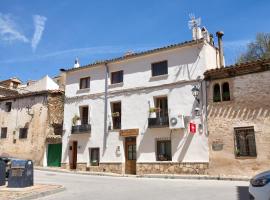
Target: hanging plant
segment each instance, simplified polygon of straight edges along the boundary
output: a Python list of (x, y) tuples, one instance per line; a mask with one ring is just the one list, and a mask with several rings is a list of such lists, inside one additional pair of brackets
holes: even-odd
[(81, 119), (80, 118), (78, 115), (75, 115), (72, 120), (73, 125), (76, 125), (77, 121)]
[(152, 113), (156, 112), (160, 112), (160, 110), (162, 109), (153, 107), (149, 109), (149, 112)]

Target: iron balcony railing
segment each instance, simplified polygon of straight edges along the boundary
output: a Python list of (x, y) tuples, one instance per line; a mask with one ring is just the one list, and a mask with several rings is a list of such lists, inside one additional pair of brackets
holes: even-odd
[(163, 117), (149, 118), (148, 119), (148, 127), (151, 128), (167, 127), (169, 126), (169, 117), (167, 116), (161, 116)]
[(78, 125), (72, 126), (72, 128), (71, 133), (74, 134), (86, 133), (90, 133), (91, 129), (91, 125), (89, 124), (81, 124), (83, 125)]

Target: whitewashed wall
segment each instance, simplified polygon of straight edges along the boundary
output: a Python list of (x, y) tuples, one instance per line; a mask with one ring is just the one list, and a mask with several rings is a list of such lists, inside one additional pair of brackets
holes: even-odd
[[(203, 74), (205, 70), (216, 67), (216, 50), (208, 44), (201, 44), (168, 50), (115, 63), (109, 63), (109, 72), (124, 70), (124, 80), (123, 84), (109, 85), (109, 92), (114, 91), (127, 90), (125, 92), (109, 95), (108, 104), (108, 117), (110, 120), (110, 102), (117, 101), (122, 101), (122, 129), (139, 128), (139, 135), (137, 138), (137, 162), (156, 162), (155, 149), (155, 143), (156, 139), (162, 137), (172, 137), (172, 152), (173, 156), (172, 161), (195, 162), (209, 162), (207, 137), (204, 127), (201, 133), (198, 132), (194, 135), (189, 134), (186, 129), (171, 132), (169, 128), (151, 129), (147, 128), (148, 124), (149, 110), (149, 102), (153, 105), (154, 97), (164, 95), (168, 97), (168, 102), (169, 112), (173, 110), (186, 116), (190, 116), (193, 121), (204, 124), (203, 119), (192, 119), (194, 103), (194, 98), (191, 93), (191, 88), (196, 82), (197, 77), (203, 78)], [(119, 132), (110, 131), (104, 139), (104, 94), (103, 96), (105, 82), (104, 78), (105, 70), (105, 66), (100, 65), (95, 67), (83, 69), (72, 72), (68, 72), (66, 82), (66, 98), (64, 120), (64, 126), (65, 132), (63, 139), (62, 162), (68, 163), (69, 142), (73, 140), (78, 140), (78, 162), (85, 162), (89, 163), (89, 147), (100, 147), (101, 153), (101, 162), (125, 162), (124, 153), (123, 138), (119, 136)], [(89, 115), (92, 127), (91, 136), (86, 134), (82, 135), (71, 135), (72, 118), (75, 114), (79, 114), (79, 106), (86, 105), (90, 107)], [(151, 63), (164, 60), (168, 60), (168, 75), (153, 78), (151, 75)], [(79, 90), (79, 79), (87, 76), (91, 76), (90, 86), (90, 90)], [(162, 88), (147, 89), (147, 87), (156, 86), (178, 82), (181, 81), (178, 85)], [(116, 146), (120, 146), (121, 154), (116, 154)], [(130, 89), (138, 89), (134, 91), (127, 91)]]

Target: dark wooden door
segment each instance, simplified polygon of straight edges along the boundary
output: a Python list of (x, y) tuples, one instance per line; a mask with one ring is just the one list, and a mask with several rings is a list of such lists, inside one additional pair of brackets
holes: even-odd
[(71, 154), (71, 158), (70, 169), (76, 169), (77, 165), (77, 141), (73, 141), (72, 143), (71, 150), (72, 151)]
[(125, 156), (126, 160), (125, 165), (125, 173), (128, 174), (136, 174), (136, 137), (129, 137), (125, 139)]

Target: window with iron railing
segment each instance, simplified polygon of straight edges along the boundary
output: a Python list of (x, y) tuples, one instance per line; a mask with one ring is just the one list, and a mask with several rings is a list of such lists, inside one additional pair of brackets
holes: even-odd
[(157, 161), (170, 161), (172, 160), (171, 149), (171, 141), (169, 140), (160, 140), (162, 141), (157, 141)]
[(236, 157), (257, 157), (256, 144), (255, 136), (254, 127), (242, 127), (240, 128), (236, 128), (234, 129), (235, 133), (235, 153)]

